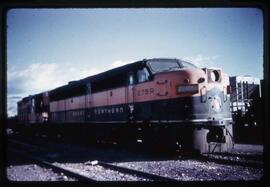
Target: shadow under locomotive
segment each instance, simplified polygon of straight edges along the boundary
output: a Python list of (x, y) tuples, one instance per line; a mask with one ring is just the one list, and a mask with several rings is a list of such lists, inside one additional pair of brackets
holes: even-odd
[[(45, 138), (35, 136), (36, 137), (27, 137), (30, 139), (26, 140), (22, 137), (18, 138), (18, 134), (14, 136), (11, 136), (11, 140), (15, 138), (21, 143), (25, 145), (30, 145), (30, 149), (29, 147), (20, 146), (16, 148), (16, 145), (8, 145), (6, 153), (7, 165), (22, 165), (33, 164), (31, 157), (46, 161), (52, 162), (65, 163), (89, 163), (96, 160), (109, 163), (116, 162), (130, 162), (153, 161), (179, 160), (179, 154), (175, 154), (175, 152), (165, 152), (161, 149), (151, 150), (142, 144), (137, 144), (137, 146), (125, 146), (121, 144), (114, 144), (111, 142), (86, 143), (84, 137), (64, 138), (58, 138), (57, 140), (51, 139), (48, 137)], [(15, 153), (12, 151), (13, 149), (24, 154), (29, 156), (29, 158), (25, 157), (21, 157), (19, 153)], [(31, 146), (39, 148), (33, 148), (37, 150), (31, 150)]]

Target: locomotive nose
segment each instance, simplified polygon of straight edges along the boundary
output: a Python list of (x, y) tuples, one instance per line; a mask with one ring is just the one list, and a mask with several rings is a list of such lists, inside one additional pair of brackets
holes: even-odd
[(220, 97), (216, 95), (217, 96), (214, 96), (211, 102), (211, 106), (212, 110), (217, 111), (215, 112), (220, 112), (221, 110), (221, 102)]

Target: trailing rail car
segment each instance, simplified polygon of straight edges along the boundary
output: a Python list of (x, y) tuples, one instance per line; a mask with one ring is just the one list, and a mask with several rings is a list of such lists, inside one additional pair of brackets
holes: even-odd
[(28, 124), (37, 123), (41, 123), (46, 122), (48, 121), (49, 109), (49, 101), (48, 92), (43, 92), (45, 93), (41, 93), (23, 98), (22, 100), (17, 103), (18, 115), (18, 120), (21, 122), (30, 123)]
[[(69, 82), (68, 84), (38, 95), (27, 97), (18, 103), (18, 117), (22, 122), (41, 123), (38, 119), (44, 120), (45, 123), (46, 118), (29, 118), (34, 113), (38, 116), (48, 114), (47, 122), (48, 126), (60, 126), (64, 129), (71, 126), (75, 128), (82, 128), (84, 132), (90, 139), (99, 140), (109, 139), (119, 142), (135, 141), (158, 146), (170, 145), (181, 150), (197, 150), (200, 152), (225, 151), (231, 149), (233, 145), (232, 124), (232, 118), (230, 110), (230, 95), (229, 76), (219, 69), (198, 68), (191, 63), (178, 59), (156, 58), (154, 59), (146, 59), (129, 64), (92, 76), (80, 80)], [(42, 108), (39, 103), (44, 103)], [(40, 101), (36, 98), (42, 98)], [(35, 109), (39, 106), (39, 110)]]

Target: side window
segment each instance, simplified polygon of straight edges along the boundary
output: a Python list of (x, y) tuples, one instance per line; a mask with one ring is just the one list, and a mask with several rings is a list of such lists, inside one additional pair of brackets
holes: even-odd
[(133, 85), (134, 83), (134, 74), (129, 74), (129, 85)]
[(34, 97), (31, 101), (31, 113), (34, 113), (35, 107), (35, 101)]
[(146, 68), (142, 68), (144, 69), (138, 70), (137, 74), (138, 80), (139, 83), (144, 82), (149, 80), (149, 75), (150, 77), (148, 70)]
[(90, 82), (86, 84), (86, 92), (87, 94), (91, 94), (91, 83)]
[(116, 74), (109, 77), (109, 76), (103, 79), (91, 82), (91, 93), (94, 93), (110, 89), (112, 89), (126, 86), (127, 82), (129, 82), (129, 76), (127, 74), (123, 74), (124, 73), (120, 74)]

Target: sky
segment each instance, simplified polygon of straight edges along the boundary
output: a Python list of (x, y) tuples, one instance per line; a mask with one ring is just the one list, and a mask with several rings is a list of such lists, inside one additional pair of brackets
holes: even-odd
[(112, 68), (143, 59), (164, 57), (188, 60), (201, 67), (213, 67), (222, 68), (229, 76), (244, 75), (250, 75), (257, 78), (263, 79), (263, 19), (262, 10), (255, 8), (174, 8), (170, 9), (162, 8), (130, 8), (118, 9), (105, 8), (101, 9), (10, 9), (7, 14), (7, 106), (8, 116), (17, 115), (17, 101), (24, 97), (52, 89), (65, 84), (72, 80), (76, 80), (108, 70)]

